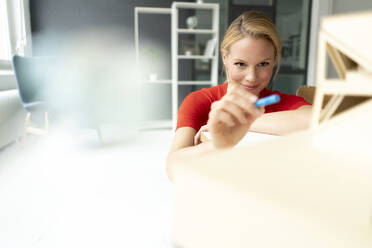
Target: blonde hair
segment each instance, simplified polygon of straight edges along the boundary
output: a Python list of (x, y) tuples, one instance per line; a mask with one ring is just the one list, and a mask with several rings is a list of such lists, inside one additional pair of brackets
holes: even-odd
[(279, 70), (279, 66), (281, 61), (281, 41), (277, 30), (275, 26), (271, 20), (261, 12), (253, 11), (247, 11), (242, 14), (233, 21), (225, 33), (223, 40), (221, 44), (221, 55), (229, 55), (229, 50), (232, 44), (248, 36), (255, 38), (264, 38), (271, 42), (274, 48), (274, 53), (277, 64), (277, 68), (274, 77), (276, 76)]

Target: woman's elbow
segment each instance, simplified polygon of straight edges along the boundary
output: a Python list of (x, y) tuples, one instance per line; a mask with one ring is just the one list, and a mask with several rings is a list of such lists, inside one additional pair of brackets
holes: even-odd
[(303, 106), (303, 107), (299, 109), (300, 113), (299, 117), (298, 115), (299, 125), (299, 131), (305, 130), (309, 129), (311, 125), (312, 111), (312, 107), (310, 106)]

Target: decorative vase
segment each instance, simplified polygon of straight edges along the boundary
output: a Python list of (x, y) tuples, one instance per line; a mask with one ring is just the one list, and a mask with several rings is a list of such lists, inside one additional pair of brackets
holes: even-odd
[(192, 29), (196, 27), (198, 23), (198, 18), (195, 16), (191, 16), (186, 19), (186, 24), (188, 28), (188, 29)]

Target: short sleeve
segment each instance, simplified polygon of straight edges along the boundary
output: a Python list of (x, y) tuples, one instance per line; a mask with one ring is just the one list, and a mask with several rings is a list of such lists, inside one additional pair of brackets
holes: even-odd
[(295, 110), (302, 106), (308, 105), (312, 105), (309, 103), (301, 97), (294, 95), (287, 94), (281, 93), (278, 91), (274, 91), (276, 92), (271, 92), (274, 93), (279, 94), (281, 99), (279, 103), (271, 105), (265, 107), (265, 113), (269, 113), (281, 111), (291, 110)]
[(284, 97), (282, 103), (283, 104), (282, 108), (288, 110), (293, 110), (297, 109), (302, 106), (308, 105), (312, 105), (309, 103), (301, 97), (294, 95), (286, 95), (285, 99)]
[(211, 101), (202, 92), (193, 92), (188, 95), (184, 100), (180, 107), (178, 112), (177, 129), (181, 127), (191, 127), (198, 131), (201, 127), (207, 123), (210, 109), (211, 105)]

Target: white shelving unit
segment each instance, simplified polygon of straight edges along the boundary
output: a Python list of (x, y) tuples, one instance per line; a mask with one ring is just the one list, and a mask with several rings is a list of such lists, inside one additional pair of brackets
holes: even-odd
[[(172, 113), (171, 120), (167, 121), (162, 120), (162, 121), (144, 124), (145, 128), (158, 127), (176, 127), (178, 107), (178, 90), (180, 85), (207, 85), (214, 86), (218, 84), (218, 42), (215, 43), (214, 49), (212, 55), (185, 55), (179, 54), (179, 50), (178, 43), (180, 34), (208, 34), (217, 41), (219, 40), (219, 4), (205, 3), (177, 2), (173, 2), (171, 8), (135, 7), (135, 40), (136, 62), (139, 66), (139, 14), (171, 14), (171, 47), (172, 66), (171, 64), (172, 75), (171, 79), (159, 79), (152, 81), (149, 80), (144, 83), (161, 84), (171, 84), (172, 94)], [(210, 81), (183, 81), (179, 80), (179, 66), (178, 64), (180, 60), (196, 60), (211, 61), (210, 76)], [(212, 14), (211, 19), (212, 26), (211, 29), (188, 29), (179, 27), (179, 9), (210, 10)]]
[[(139, 53), (139, 14), (160, 14), (171, 15), (171, 8), (164, 8), (144, 7), (135, 7), (135, 29), (134, 27), (135, 33), (135, 43), (136, 61), (137, 67), (140, 63), (139, 58), (140, 58)], [(168, 119), (170, 120), (157, 120), (149, 122), (144, 123), (142, 127), (143, 129), (160, 128), (171, 128), (172, 126), (172, 119)], [(160, 84), (171, 84), (173, 80), (169, 79), (158, 79), (154, 80), (148, 80), (143, 83)]]
[[(183, 55), (179, 54), (179, 50), (178, 43), (180, 34), (211, 34), (217, 41), (219, 40), (219, 4), (205, 3), (177, 2), (173, 2), (171, 8), (171, 17), (172, 23), (171, 27), (172, 61), (172, 114), (173, 128), (176, 127), (178, 107), (178, 93), (179, 85), (207, 85), (214, 86), (218, 84), (218, 42), (215, 45), (213, 54), (212, 56), (196, 55)], [(203, 60), (211, 60), (210, 81), (179, 81), (179, 60), (186, 60), (184, 59)], [(179, 23), (179, 9), (212, 10), (212, 29), (188, 29), (180, 28)]]

